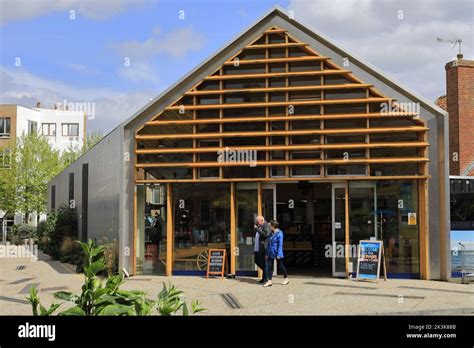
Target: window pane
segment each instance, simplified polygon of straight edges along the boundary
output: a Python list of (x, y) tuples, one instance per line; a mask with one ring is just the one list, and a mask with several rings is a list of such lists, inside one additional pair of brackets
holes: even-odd
[(334, 135), (327, 135), (325, 136), (326, 140), (326, 144), (333, 144), (342, 143), (340, 144), (349, 143), (365, 143), (365, 135), (348, 135), (344, 136)]
[(395, 157), (418, 157), (419, 155), (419, 151), (421, 151), (417, 148), (380, 148), (378, 149), (371, 149), (370, 152), (370, 157), (374, 158)]
[(224, 74), (229, 75), (239, 75), (254, 74), (265, 73), (265, 66), (262, 64), (242, 64), (238, 66), (225, 66), (224, 69)]
[[(379, 232), (379, 239), (383, 239), (386, 250), (387, 264), (387, 271), (391, 273), (409, 273), (414, 274), (419, 273), (419, 225), (416, 218), (409, 225), (408, 218), (409, 213), (418, 215), (418, 194), (416, 181), (391, 181), (379, 180), (377, 183), (377, 209), (376, 211), (377, 223), (380, 227)], [(403, 200), (403, 208), (399, 207), (399, 200)]]
[(291, 166), (291, 175), (294, 176), (316, 176), (320, 175), (320, 167), (319, 165), (307, 166), (299, 166), (293, 165), (295, 166)]
[(242, 166), (240, 167), (225, 167), (224, 170), (224, 178), (261, 178), (265, 177), (265, 168), (263, 167), (258, 167)]
[(418, 175), (419, 171), (418, 164), (414, 163), (403, 163), (403, 165), (399, 164), (371, 164), (371, 176), (388, 176), (411, 175)]
[(285, 176), (285, 167), (283, 166), (272, 166), (271, 169), (271, 176), (274, 177), (280, 177)]
[(207, 110), (197, 110), (196, 113), (196, 118), (199, 119), (206, 119), (219, 118), (219, 109), (211, 109)]
[(243, 80), (239, 79), (235, 79), (235, 80), (224, 81), (224, 89), (242, 89), (257, 88), (261, 88), (265, 87), (265, 80), (263, 79), (247, 79)]
[(294, 77), (290, 77), (289, 80), (289, 86), (317, 86), (321, 85), (321, 80), (319, 76), (298, 76)]
[(293, 62), (289, 63), (289, 72), (308, 71), (317, 71), (321, 70), (321, 65), (319, 61), (310, 61), (306, 62), (305, 61), (301, 62)]
[(366, 165), (362, 164), (353, 165), (355, 164), (351, 165), (327, 165), (326, 168), (327, 175), (366, 175)]
[(219, 168), (215, 167), (211, 167), (207, 168), (199, 168), (199, 177), (202, 178), (218, 178), (219, 176)]
[(364, 149), (356, 150), (338, 149), (334, 149), (336, 150), (326, 150), (326, 158), (329, 159), (345, 159), (347, 160), (359, 158), (365, 158), (366, 156), (365, 151)]
[(248, 103), (265, 102), (265, 94), (257, 93), (240, 93), (238, 94), (225, 95), (224, 98), (224, 102), (227, 103)]
[(296, 135), (291, 137), (291, 143), (294, 144), (319, 144), (320, 142), (320, 135), (318, 134), (311, 134), (309, 135)]
[(370, 134), (370, 142), (373, 143), (384, 143), (393, 142), (414, 141), (418, 141), (418, 133), (414, 132), (404, 132), (402, 133), (376, 133)]
[(195, 88), (198, 90), (218, 90), (219, 88), (219, 81), (205, 81), (200, 84), (200, 85)]
[(173, 184), (173, 193), (175, 220), (174, 243), (175, 250), (174, 257), (174, 270), (189, 271), (200, 271), (204, 273), (207, 269), (207, 250), (213, 248), (226, 249), (230, 248), (230, 186), (226, 183), (195, 183), (191, 184)]
[(321, 153), (318, 151), (291, 151), (290, 154), (290, 158), (294, 160), (319, 160), (321, 156)]
[(328, 100), (335, 99), (362, 99), (367, 97), (367, 93), (366, 90), (362, 89), (347, 89), (343, 90), (326, 90), (325, 93), (325, 99), (330, 99)]
[(341, 119), (339, 120), (325, 120), (324, 123), (324, 128), (327, 129), (352, 128), (367, 128), (367, 123), (365, 119), (353, 119), (349, 120)]
[(324, 112), (326, 114), (339, 114), (366, 113), (366, 105), (364, 104), (347, 104), (343, 105), (325, 105)]

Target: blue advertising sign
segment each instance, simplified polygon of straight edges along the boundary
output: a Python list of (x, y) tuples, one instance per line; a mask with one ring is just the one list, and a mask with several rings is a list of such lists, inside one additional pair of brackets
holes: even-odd
[(380, 272), (380, 266), (383, 247), (383, 241), (373, 241), (361, 240), (359, 243), (358, 261), (357, 268), (357, 279), (373, 279), (378, 280)]

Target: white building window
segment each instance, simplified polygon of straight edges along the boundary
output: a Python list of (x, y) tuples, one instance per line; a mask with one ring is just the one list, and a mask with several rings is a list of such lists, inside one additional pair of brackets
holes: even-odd
[(11, 150), (9, 149), (4, 149), (0, 150), (0, 168), (4, 169), (8, 169), (11, 168)]
[(9, 137), (10, 135), (11, 121), (9, 117), (1, 117), (0, 120), (0, 137)]
[(32, 121), (28, 120), (28, 134), (32, 134), (37, 132), (38, 128), (37, 123), (36, 121)]
[(62, 135), (65, 136), (79, 136), (79, 124), (77, 123), (63, 123), (62, 126)]
[(43, 123), (42, 126), (42, 134), (45, 136), (55, 136), (56, 134), (56, 124), (54, 123)]

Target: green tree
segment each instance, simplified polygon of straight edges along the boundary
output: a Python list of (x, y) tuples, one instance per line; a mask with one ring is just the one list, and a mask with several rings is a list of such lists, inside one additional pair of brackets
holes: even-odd
[(79, 157), (85, 153), (103, 138), (103, 134), (100, 132), (90, 132), (87, 136), (82, 147), (76, 146), (69, 146), (61, 155), (61, 167), (63, 170), (79, 158)]
[(103, 133), (99, 131), (100, 132), (94, 132), (88, 133), (83, 145), (82, 150), (82, 154), (86, 152), (90, 149), (96, 144), (103, 138)]
[(81, 153), (81, 149), (76, 145), (76, 146), (69, 145), (66, 150), (62, 152), (60, 156), (61, 170), (65, 169), (66, 168), (80, 157)]
[(16, 146), (12, 154), (11, 174), (15, 177), (14, 203), (17, 212), (25, 213), (26, 220), (31, 213), (37, 213), (39, 219), (39, 214), (46, 212), (47, 183), (61, 170), (59, 151), (53, 149), (46, 138), (40, 134), (32, 133), (28, 135), (24, 134), (17, 139)]
[[(13, 171), (11, 165), (12, 158), (11, 153), (6, 151), (11, 151), (12, 147), (13, 147), (11, 143), (9, 143), (0, 147), (0, 210), (4, 211), (8, 214), (13, 214), (16, 208), (15, 203), (16, 203), (15, 196), (16, 179)], [(10, 156), (7, 155), (10, 153)]]

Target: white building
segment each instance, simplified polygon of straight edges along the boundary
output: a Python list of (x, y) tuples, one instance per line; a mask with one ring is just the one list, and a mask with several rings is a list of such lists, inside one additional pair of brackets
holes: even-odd
[(58, 109), (30, 108), (16, 105), (0, 105), (0, 146), (3, 141), (15, 139), (23, 134), (30, 133), (34, 131), (38, 132), (46, 136), (53, 148), (63, 151), (71, 146), (81, 148), (84, 142), (86, 133), (86, 123), (84, 111), (74, 111)]
[[(37, 132), (43, 134), (48, 140), (54, 149), (60, 150), (62, 152), (68, 149), (68, 147), (77, 148), (82, 148), (86, 137), (86, 113), (83, 111), (64, 110), (61, 106), (54, 109), (34, 108), (29, 108), (17, 105), (0, 105), (0, 167), (8, 168), (11, 160), (11, 149), (15, 144), (17, 138), (24, 134), (28, 134), (32, 132)], [(22, 214), (15, 214), (15, 223), (21, 223), (23, 219)], [(36, 215), (31, 213), (29, 223), (36, 224)]]

